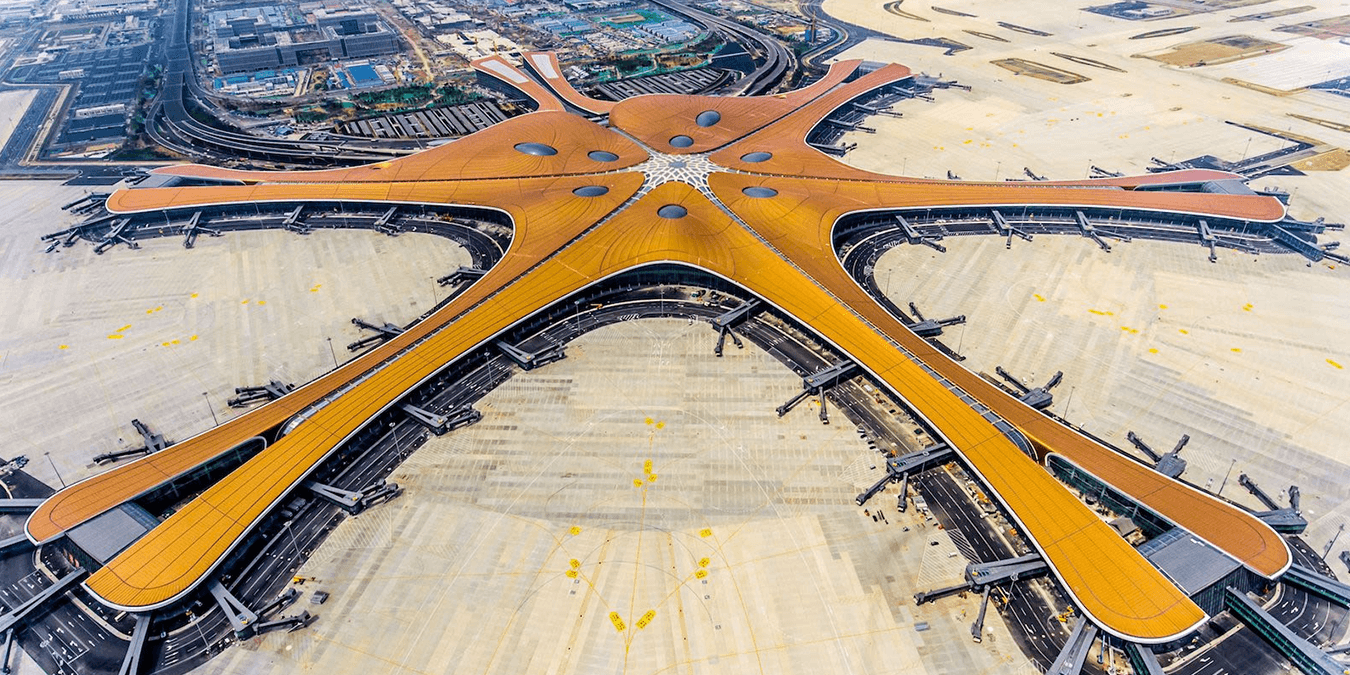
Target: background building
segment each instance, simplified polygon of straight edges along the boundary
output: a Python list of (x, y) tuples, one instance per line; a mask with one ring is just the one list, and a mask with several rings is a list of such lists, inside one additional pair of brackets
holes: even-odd
[(275, 6), (262, 6), (211, 12), (209, 19), (218, 67), (223, 74), (294, 66), (304, 62), (349, 58), (361, 58), (397, 52), (400, 48), (399, 38), (369, 9), (362, 7), (339, 9), (318, 8), (299, 23)]

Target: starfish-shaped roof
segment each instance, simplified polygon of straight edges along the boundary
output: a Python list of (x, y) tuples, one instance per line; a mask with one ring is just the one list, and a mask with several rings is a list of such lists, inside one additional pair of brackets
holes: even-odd
[[(508, 213), (515, 229), (509, 251), (479, 281), (427, 319), (376, 349), (291, 393), (161, 452), (59, 491), (26, 524), (30, 539), (42, 542), (235, 448), (324, 398), (331, 399), (281, 438), (199, 496), (88, 578), (87, 589), (112, 606), (140, 612), (175, 603), (200, 584), (261, 518), (330, 453), (383, 409), (444, 366), (564, 296), (612, 276), (657, 263), (700, 269), (736, 283), (814, 331), (907, 403), (962, 455), (1037, 548), (1083, 612), (1110, 634), (1138, 642), (1164, 642), (1190, 632), (1206, 618), (1195, 604), (966, 400), (962, 392), (1018, 429), (1042, 456), (1061, 456), (1222, 550), (1261, 576), (1275, 577), (1291, 564), (1287, 546), (1270, 527), (1241, 510), (1133, 462), (1032, 409), (939, 353), (875, 301), (844, 269), (831, 242), (835, 224), (848, 213), (939, 207), (1017, 207), (1031, 205), (1191, 214), (1211, 218), (1271, 222), (1285, 216), (1279, 200), (1262, 196), (1137, 190), (1141, 185), (1231, 179), (1232, 173), (1197, 171), (1107, 180), (1024, 183), (969, 183), (912, 179), (871, 173), (845, 165), (806, 145), (806, 134), (832, 111), (867, 92), (911, 76), (909, 69), (895, 64), (861, 75), (857, 61), (839, 63), (818, 83), (786, 95), (765, 97), (645, 96), (614, 103), (585, 98), (566, 84), (552, 55), (528, 54), (537, 82), (497, 56), (474, 66), (537, 101), (537, 110), (462, 139), (404, 158), (359, 167), (314, 171), (262, 172), (187, 165), (157, 170), (220, 185), (119, 190), (106, 201), (109, 211), (126, 213), (256, 202), (332, 201), (461, 205)], [(610, 129), (567, 111), (568, 107), (588, 113), (608, 113)]]

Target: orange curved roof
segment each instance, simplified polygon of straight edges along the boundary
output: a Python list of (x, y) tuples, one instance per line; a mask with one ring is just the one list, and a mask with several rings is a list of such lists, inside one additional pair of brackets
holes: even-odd
[[(639, 264), (686, 254), (691, 262), (704, 260), (722, 267), (731, 262), (725, 240), (729, 219), (687, 185), (671, 183), (659, 187), (584, 239), (590, 246), (572, 246), (513, 282), (494, 268), (495, 286), (486, 276), (470, 290), (481, 289), (474, 297), (460, 297), (438, 313), (449, 317), (461, 312), (450, 329), (433, 333), (419, 323), (416, 337), (399, 335), (400, 346), (382, 345), (380, 359), (420, 338), (425, 340), (313, 414), (286, 435), (185, 506), (90, 577), (85, 583), (89, 590), (112, 605), (131, 611), (155, 608), (174, 601), (200, 582), (256, 521), (335, 446), (396, 397), (465, 352), (473, 349), (522, 317), (603, 276)], [(535, 260), (545, 257), (590, 224), (600, 210), (588, 207), (566, 227), (534, 228), (516, 235)], [(677, 223), (655, 215), (656, 208), (667, 203), (686, 203), (691, 215)], [(146, 463), (191, 444), (201, 436), (137, 462)], [(634, 175), (622, 176), (632, 188)], [(506, 290), (482, 297), (505, 285)], [(628, 196), (613, 190), (616, 199)], [(613, 198), (600, 203), (613, 206)]]
[[(610, 124), (630, 134), (649, 147), (668, 154), (690, 154), (708, 152), (752, 133), (781, 118), (840, 84), (862, 64), (859, 60), (835, 63), (823, 78), (805, 88), (779, 95), (747, 97), (690, 96), (670, 94), (658, 94), (634, 97), (618, 102), (610, 112)], [(707, 111), (714, 111), (721, 117), (717, 122), (705, 127), (697, 123), (698, 116)], [(688, 137), (693, 142), (685, 147), (672, 146), (671, 139), (681, 135)]]
[[(1110, 633), (1144, 643), (1170, 640), (1193, 629), (1204, 617), (1198, 608), (1045, 471), (921, 366), (926, 364), (1019, 428), (1042, 453), (1060, 453), (1268, 577), (1289, 564), (1289, 552), (1273, 530), (1236, 508), (1166, 479), (1053, 422), (948, 360), (876, 304), (844, 270), (832, 251), (831, 230), (840, 216), (860, 210), (953, 206), (1052, 205), (1160, 210), (1252, 220), (1278, 219), (1284, 207), (1271, 197), (1129, 190), (1154, 179), (1123, 179), (1090, 185), (1033, 183), (962, 184), (878, 176), (844, 166), (804, 145), (804, 135), (819, 119), (860, 93), (910, 74), (903, 66), (889, 66), (850, 83), (839, 83), (856, 64), (805, 90), (756, 102), (764, 109), (696, 97), (640, 115), (642, 98), (614, 107), (610, 119), (638, 138), (662, 138), (662, 125), (715, 106), (726, 113), (694, 147), (733, 143), (712, 156), (717, 162), (761, 175), (714, 173), (707, 180), (720, 206), (690, 185), (670, 181), (627, 204), (645, 180), (637, 172), (571, 175), (632, 166), (649, 156), (638, 144), (565, 113), (539, 112), (491, 128), (454, 144), (378, 165), (320, 172), (220, 172), (249, 185), (121, 190), (107, 200), (110, 211), (125, 212), (261, 201), (334, 200), (451, 203), (497, 208), (512, 214), (516, 236), (504, 259), (466, 292), (420, 325), (368, 354), (288, 395), (188, 441), (64, 489), (35, 512), (26, 526), (30, 538), (41, 542), (198, 465), (326, 396), (386, 359), (387, 363), (297, 425), (294, 430), (202, 494), (88, 579), (87, 588), (116, 607), (143, 610), (171, 603), (199, 583), (260, 517), (350, 433), (428, 374), (531, 312), (607, 275), (657, 262), (683, 262), (737, 282), (812, 328), (906, 400), (961, 452), (1016, 519), (1086, 614)], [(553, 144), (559, 155), (542, 159), (516, 152), (512, 144), (526, 141)], [(570, 191), (584, 184), (603, 184), (611, 188), (603, 197), (579, 198)], [(591, 149), (609, 150), (622, 159), (597, 168), (585, 155)], [(663, 219), (656, 211), (664, 204), (682, 204), (688, 215)], [(756, 149), (774, 153), (766, 163), (743, 162), (740, 155)], [(742, 187), (771, 186), (772, 197), (748, 197)], [(212, 175), (207, 167), (179, 167), (180, 175)], [(773, 174), (787, 172), (821, 176), (803, 179)], [(787, 112), (775, 100), (802, 107)], [(488, 176), (539, 176), (549, 177), (484, 179)]]
[(596, 99), (581, 95), (562, 74), (562, 70), (555, 52), (524, 52), (522, 57), (527, 67), (541, 78), (544, 84), (559, 98), (578, 109), (591, 114), (607, 114), (615, 106), (615, 102)]
[(730, 193), (751, 186), (767, 186), (779, 191), (780, 195), (770, 202), (779, 204), (793, 199), (800, 208), (830, 206), (840, 212), (957, 206), (988, 207), (1032, 205), (1134, 209), (1193, 214), (1253, 221), (1274, 221), (1283, 218), (1284, 206), (1276, 199), (1268, 196), (1218, 194), (1194, 192), (1137, 191), (1114, 189), (1098, 189), (1025, 181), (1001, 183), (835, 181), (819, 179), (743, 175), (733, 180), (726, 174), (713, 174), (725, 193), (717, 192), (724, 201), (744, 195)]
[[(851, 100), (883, 86), (904, 80), (912, 75), (912, 70), (898, 64), (890, 64), (841, 86), (835, 86), (855, 70), (855, 66), (827, 88), (817, 89), (813, 86), (795, 93), (805, 93), (811, 89), (815, 95), (798, 100), (792, 113), (781, 121), (727, 147), (709, 144), (695, 146), (705, 151), (722, 148), (708, 156), (712, 162), (731, 169), (752, 173), (854, 180), (999, 186), (1011, 183), (1045, 187), (1066, 186), (1131, 188), (1168, 183), (1183, 183), (1245, 178), (1235, 173), (1205, 169), (1190, 169), (1131, 176), (1076, 180), (1037, 181), (971, 182), (952, 181), (882, 174), (853, 167), (805, 143), (808, 133), (831, 113)], [(667, 152), (668, 139), (655, 134), (633, 134), (651, 147)], [(770, 158), (760, 161), (748, 161), (743, 158), (752, 153), (768, 153)], [(651, 117), (671, 124), (670, 113), (650, 112)], [(674, 128), (681, 128), (688, 113), (680, 109)]]
[[(590, 177), (462, 182), (390, 187), (412, 201), (432, 201), (497, 208), (511, 213), (517, 232), (505, 257), (474, 285), (431, 317), (386, 343), (276, 401), (260, 406), (204, 433), (159, 452), (92, 477), (59, 491), (32, 514), (25, 527), (31, 540), (44, 542), (128, 499), (141, 494), (217, 456), (244, 441), (284, 422), (298, 411), (319, 400), (486, 297), (490, 290), (504, 285), (621, 204), (638, 189), (642, 177), (632, 173)], [(346, 198), (351, 186), (323, 185), (267, 185), (148, 189), (116, 192), (109, 199), (144, 210), (190, 205), (252, 202), (303, 193), (308, 198)], [(611, 192), (598, 198), (577, 198), (570, 191), (589, 184), (607, 184)]]
[(564, 112), (565, 108), (562, 103), (551, 91), (534, 80), (514, 65), (501, 56), (495, 55), (472, 61), (470, 65), (474, 70), (493, 78), (531, 98), (536, 103), (538, 112)]
[[(742, 228), (688, 184), (666, 183), (460, 318), (316, 413), (286, 436), (207, 491), (88, 579), (87, 588), (112, 604), (129, 609), (154, 607), (172, 601), (193, 587), (265, 511), (339, 440), (357, 429), (390, 400), (453, 359), (485, 341), (514, 321), (595, 280), (648, 263), (683, 262), (715, 273), (744, 285), (808, 324), (909, 399), (920, 401), (932, 421), (985, 472), (1034, 535), (1035, 540), (1088, 613), (1115, 630), (1140, 639), (1165, 639), (1189, 631), (1206, 618), (1198, 608), (1099, 519), (987, 422), (924, 372), (845, 305)], [(686, 217), (661, 218), (656, 211), (665, 204), (685, 206)]]
[[(349, 168), (288, 171), (255, 171), (228, 169), (195, 164), (169, 166), (152, 170), (157, 174), (247, 182), (337, 183), (458, 180), (561, 175), (591, 173), (631, 167), (647, 159), (648, 153), (629, 139), (577, 116), (563, 112), (536, 112), (509, 119), (494, 126), (491, 134), (478, 133), (404, 157)], [(514, 147), (521, 143), (541, 143), (557, 149), (556, 155), (541, 156), (524, 153)], [(620, 159), (607, 162), (591, 159), (587, 154), (596, 150), (611, 152)]]
[[(805, 140), (810, 130), (837, 108), (867, 92), (912, 76), (910, 69), (899, 64), (890, 64), (852, 81), (836, 87), (800, 107), (777, 123), (709, 156), (710, 160), (724, 167), (749, 172), (799, 176), (803, 175), (843, 179), (873, 179), (883, 180), (895, 178), (848, 166), (809, 146)], [(769, 152), (773, 157), (763, 162), (747, 162), (741, 157), (754, 152)]]
[[(1112, 451), (1037, 412), (956, 363), (907, 330), (895, 330), (896, 321), (850, 278), (834, 255), (831, 239), (834, 223), (845, 214), (867, 209), (954, 203), (1036, 204), (1073, 202), (1073, 198), (1108, 198), (1083, 203), (1258, 218), (1284, 212), (1275, 198), (1192, 193), (1038, 188), (1015, 182), (994, 188), (962, 185), (882, 184), (746, 176), (716, 173), (709, 180), (715, 195), (783, 253), (861, 312), (874, 324), (891, 326), (888, 335), (1023, 432), (1044, 453), (1060, 453), (1169, 520), (1193, 532), (1268, 579), (1281, 574), (1291, 561), (1284, 540), (1269, 526), (1250, 515)], [(779, 191), (774, 198), (750, 198), (741, 191), (747, 186), (764, 186)]]

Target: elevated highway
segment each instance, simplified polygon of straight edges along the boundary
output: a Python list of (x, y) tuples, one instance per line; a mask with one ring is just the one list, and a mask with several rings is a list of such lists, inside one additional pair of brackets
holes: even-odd
[(165, 147), (188, 156), (203, 156), (205, 148), (220, 153), (220, 157), (241, 156), (293, 163), (329, 165), (354, 164), (408, 155), (423, 147), (418, 143), (406, 141), (348, 141), (340, 143), (308, 142), (258, 136), (214, 128), (193, 118), (186, 109), (189, 96), (203, 102), (210, 99), (195, 78), (188, 38), (190, 27), (190, 3), (186, 0), (174, 0), (162, 18), (169, 38), (162, 48), (165, 68), (160, 92), (147, 115), (146, 128), (152, 139)]
[(727, 94), (733, 96), (750, 96), (767, 94), (788, 78), (797, 67), (796, 58), (782, 43), (766, 35), (735, 22), (692, 7), (676, 0), (653, 0), (654, 3), (684, 17), (708, 29), (716, 31), (745, 46), (753, 56), (763, 60), (752, 72), (748, 73), (728, 87)]

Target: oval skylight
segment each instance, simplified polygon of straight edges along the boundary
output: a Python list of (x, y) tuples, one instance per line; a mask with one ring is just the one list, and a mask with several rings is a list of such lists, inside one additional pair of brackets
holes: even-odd
[(604, 195), (609, 192), (609, 188), (601, 185), (589, 185), (575, 188), (572, 193), (581, 197), (596, 197)]
[(588, 156), (591, 160), (599, 162), (612, 162), (618, 160), (619, 156), (616, 154), (611, 152), (600, 150), (596, 150), (588, 153)]
[(685, 207), (675, 204), (667, 204), (658, 209), (657, 214), (661, 217), (669, 219), (678, 219), (686, 216), (688, 212)]
[(535, 156), (551, 156), (557, 154), (557, 150), (551, 146), (542, 143), (532, 142), (523, 142), (515, 145), (514, 149), (524, 154)]
[(692, 146), (694, 142), (691, 137), (684, 135), (678, 135), (673, 137), (669, 141), (670, 145), (677, 148), (686, 148)]
[(720, 112), (713, 110), (708, 110), (699, 114), (696, 118), (697, 125), (701, 127), (710, 127), (720, 122), (721, 118)]
[(750, 163), (757, 163), (766, 161), (772, 158), (772, 154), (768, 152), (758, 151), (754, 152), (748, 153), (741, 157), (741, 160)]
[(741, 189), (744, 195), (754, 198), (770, 198), (778, 195), (778, 191), (771, 188), (759, 186), (751, 186)]

